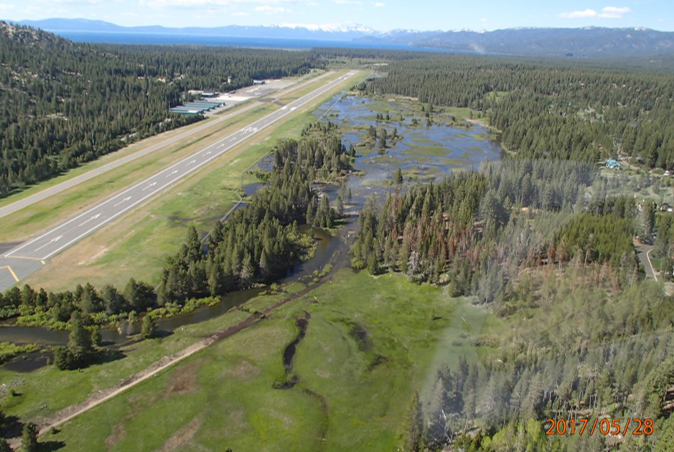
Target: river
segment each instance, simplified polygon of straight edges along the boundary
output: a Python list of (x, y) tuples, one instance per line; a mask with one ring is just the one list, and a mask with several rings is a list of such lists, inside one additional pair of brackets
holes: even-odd
[[(499, 145), (486, 139), (487, 130), (479, 126), (474, 126), (469, 129), (453, 127), (441, 124), (421, 128), (410, 125), (411, 116), (406, 121), (394, 124), (403, 139), (398, 141), (383, 154), (359, 150), (354, 166), (359, 175), (348, 178), (347, 185), (352, 190), (352, 200), (347, 206), (346, 212), (350, 214), (346, 225), (334, 236), (322, 229), (303, 227), (303, 233), (311, 232), (316, 242), (316, 251), (313, 258), (297, 267), (282, 280), (281, 284), (312, 278), (315, 271), (321, 271), (329, 262), (347, 258), (346, 237), (353, 231), (357, 212), (361, 209), (366, 197), (373, 194), (379, 198), (397, 188), (387, 183), (393, 178), (393, 173), (399, 168), (414, 181), (437, 180), (453, 172), (476, 168), (482, 160), (501, 160), (501, 149)], [(349, 129), (343, 136), (345, 146), (358, 145), (366, 136), (366, 128), (370, 126), (382, 127), (372, 116), (372, 108), (382, 105), (358, 96), (348, 96), (342, 99), (340, 94), (314, 112), (319, 118), (331, 107), (329, 120)], [(184, 326), (197, 323), (220, 316), (260, 294), (264, 289), (250, 289), (235, 292), (222, 297), (222, 302), (214, 306), (199, 308), (192, 312), (157, 321), (159, 330), (166, 332), (172, 332)], [(0, 341), (21, 344), (29, 343), (50, 346), (68, 344), (68, 332), (38, 327), (0, 326)], [(119, 328), (101, 330), (103, 345), (116, 346), (127, 342), (140, 331), (140, 320), (132, 324), (123, 323)], [(4, 366), (17, 371), (31, 371), (45, 364), (50, 355), (43, 353), (32, 353), (16, 358)], [(335, 187), (329, 186), (320, 188), (333, 202), (339, 190)], [(244, 188), (248, 197), (266, 184), (256, 183)], [(271, 159), (264, 159), (259, 167), (269, 169)], [(400, 106), (390, 102), (391, 112)], [(391, 130), (393, 125), (383, 125)]]

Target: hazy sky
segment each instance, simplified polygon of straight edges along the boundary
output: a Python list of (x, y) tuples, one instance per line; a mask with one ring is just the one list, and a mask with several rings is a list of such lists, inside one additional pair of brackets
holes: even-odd
[(13, 20), (55, 18), (82, 18), (103, 20), (123, 25), (199, 26), (293, 24), (359, 24), (379, 30), (406, 28), (425, 30), (473, 29), (478, 30), (529, 26), (542, 27), (578, 27), (582, 26), (637, 27), (642, 26), (662, 30), (674, 31), (674, 0), (624, 0), (620, 1), (570, 0), (555, 2), (544, 0), (306, 0), (0, 0), (0, 18)]

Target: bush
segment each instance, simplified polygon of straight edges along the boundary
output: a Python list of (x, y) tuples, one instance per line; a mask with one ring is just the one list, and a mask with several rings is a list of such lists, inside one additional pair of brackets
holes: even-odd
[(141, 334), (145, 339), (150, 339), (155, 337), (157, 333), (157, 326), (155, 322), (151, 316), (147, 315), (143, 318)]
[(91, 353), (76, 353), (66, 347), (56, 347), (54, 350), (54, 365), (60, 370), (73, 370), (87, 367), (93, 359), (94, 355)]

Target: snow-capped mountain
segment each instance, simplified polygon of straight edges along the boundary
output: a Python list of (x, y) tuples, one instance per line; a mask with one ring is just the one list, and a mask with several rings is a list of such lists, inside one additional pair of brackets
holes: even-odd
[(374, 30), (359, 24), (296, 24), (292, 23), (263, 26), (245, 26), (233, 25), (207, 28), (197, 27), (175, 28), (156, 26), (123, 27), (111, 23), (84, 19), (47, 19), (35, 21), (23, 21), (19, 23), (53, 32), (65, 32), (69, 31), (84, 32), (129, 33), (147, 33), (180, 34), (237, 37), (276, 38), (297, 39), (310, 39), (348, 41), (379, 33)]
[(674, 52), (674, 33), (657, 31), (645, 28), (612, 28), (590, 27), (572, 29), (558, 28), (538, 28), (526, 27), (489, 31), (456, 30), (452, 31), (420, 31), (408, 29), (401, 29), (381, 32), (359, 24), (310, 24), (288, 23), (266, 26), (240, 26), (234, 25), (210, 28), (191, 27), (187, 28), (168, 28), (159, 26), (123, 27), (106, 22), (81, 19), (49, 19), (38, 21), (25, 21), (20, 23), (54, 32), (145, 33), (255, 38), (303, 39), (345, 42), (345, 48), (352, 41), (371, 42), (374, 47), (378, 43), (401, 44), (416, 47), (438, 48), (444, 50), (528, 55), (575, 56), (634, 56), (653, 55)]
[(357, 24), (302, 24), (284, 23), (266, 27), (269, 28), (273, 27), (276, 28), (305, 29), (311, 31), (320, 31), (328, 33), (351, 33), (374, 34), (378, 33), (374, 30), (365, 26)]

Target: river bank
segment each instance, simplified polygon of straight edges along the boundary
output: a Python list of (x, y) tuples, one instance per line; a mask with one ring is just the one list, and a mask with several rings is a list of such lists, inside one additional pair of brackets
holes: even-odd
[[(385, 277), (376, 278), (377, 284), (366, 291), (353, 292), (353, 288), (370, 277), (341, 268), (348, 266), (348, 240), (356, 231), (355, 218), (366, 197), (373, 194), (380, 198), (390, 191), (404, 188), (387, 183), (401, 165), (389, 164), (378, 166), (369, 162), (373, 152), (362, 140), (365, 131), (358, 131), (344, 123), (339, 126), (344, 133), (346, 146), (353, 144), (360, 150), (354, 163), (360, 174), (348, 178), (345, 189), (352, 191), (352, 201), (347, 205), (348, 219), (340, 229), (321, 232), (316, 241), (316, 255), (330, 256), (325, 262), (316, 257), (304, 263), (276, 287), (245, 296), (241, 301), (227, 300), (215, 306), (198, 309), (188, 315), (164, 320), (174, 325), (160, 325), (161, 329), (172, 329), (172, 333), (158, 339), (143, 341), (112, 342), (119, 352), (119, 358), (112, 362), (98, 364), (84, 370), (60, 372), (50, 366), (36, 369), (25, 375), (0, 366), (0, 378), (6, 384), (0, 391), (3, 412), (37, 421), (43, 426), (54, 424), (54, 420), (68, 418), (72, 405), (83, 407), (101, 406), (97, 394), (110, 394), (109, 407), (116, 406), (120, 398), (126, 398), (127, 382), (141, 381), (147, 371), (164, 380), (167, 373), (175, 372), (173, 364), (181, 369), (180, 361), (195, 359), (193, 355), (204, 347), (220, 349), (225, 342), (208, 343), (210, 337), (241, 325), (248, 325), (241, 332), (268, 322), (276, 326), (295, 311), (289, 301), (304, 300), (298, 306), (313, 306), (307, 311), (312, 312), (325, 301), (323, 293), (330, 293), (342, 305), (355, 307), (374, 299), (377, 309), (381, 309), (381, 295), (391, 290)], [(436, 149), (419, 151), (420, 143), (397, 148), (397, 143), (386, 150), (406, 161), (402, 164), (419, 163), (425, 158), (434, 165), (450, 165), (434, 177), (440, 177), (452, 172), (454, 165), (442, 160)], [(371, 371), (397, 364), (385, 353), (371, 347), (362, 350), (357, 343), (357, 349), (364, 353), (374, 353), (365, 368)], [(313, 382), (311, 388), (303, 387), (297, 394), (310, 400), (301, 403), (316, 404), (316, 393), (325, 396), (323, 391), (314, 389), (315, 378), (307, 368), (300, 373), (307, 376), (307, 384)], [(404, 293), (394, 289), (396, 302), (406, 302), (398, 297), (409, 299), (434, 293), (441, 294), (441, 288), (413, 289), (411, 285)], [(358, 310), (342, 314), (353, 319), (343, 324), (348, 338), (355, 341), (351, 331), (355, 324), (371, 333), (371, 326), (363, 322)], [(306, 338), (295, 354), (296, 369), (302, 368), (304, 343), (314, 334), (310, 325)], [(467, 140), (470, 136), (459, 135), (456, 140), (466, 139), (465, 145), (478, 147), (488, 139)], [(439, 313), (449, 305), (442, 304), (424, 307), (432, 309), (431, 319), (441, 317)], [(288, 342), (266, 342), (267, 353), (275, 353), (276, 345)], [(337, 187), (327, 187), (325, 191), (332, 199), (340, 191)], [(465, 129), (435, 132), (437, 133), (466, 134)], [(85, 413), (71, 421), (78, 425), (90, 414)], [(319, 317), (312, 320), (311, 325), (320, 324), (327, 319)], [(339, 285), (331, 287), (337, 274), (341, 275)], [(401, 278), (396, 275), (392, 281), (400, 288)], [(493, 147), (489, 144), (480, 150), (488, 154)], [(449, 142), (447, 152), (459, 152)], [(404, 185), (416, 183), (414, 178), (406, 178)], [(472, 166), (481, 159), (474, 155), (473, 163), (464, 163)], [(178, 361), (166, 362), (164, 357), (174, 357)], [(328, 428), (322, 420), (320, 431)], [(358, 114), (349, 114), (350, 119), (357, 119)], [(332, 319), (333, 323), (342, 324), (342, 320)], [(269, 317), (271, 308), (275, 313), (273, 319)], [(339, 116), (328, 118), (335, 123)], [(73, 438), (67, 434), (69, 445)], [(227, 307), (230, 301), (236, 305)], [(283, 365), (280, 357), (277, 364)]]
[[(489, 141), (487, 129), (476, 126), (468, 128), (456, 126), (456, 112), (435, 112), (434, 125), (426, 127), (416, 126), (424, 118), (418, 106), (408, 99), (398, 98), (377, 100), (355, 95), (344, 96), (340, 93), (313, 112), (318, 119), (324, 117), (338, 126), (346, 147), (353, 145), (358, 152), (353, 165), (358, 175), (347, 178), (345, 189), (353, 195), (345, 210), (350, 215), (341, 238), (337, 238), (328, 231), (304, 229), (314, 237), (316, 248), (314, 257), (303, 263), (277, 284), (283, 286), (309, 279), (320, 272), (348, 235), (353, 233), (354, 216), (363, 205), (367, 196), (373, 195), (381, 199), (387, 192), (402, 189), (392, 183), (394, 171), (401, 170), (405, 178), (405, 185), (445, 177), (453, 172), (476, 168), (483, 159), (500, 160), (500, 145)], [(187, 313), (175, 311), (165, 318), (156, 315), (159, 329), (168, 335), (180, 328), (223, 315), (240, 306), (269, 288), (258, 288), (231, 293), (217, 301), (212, 299), (207, 306), (191, 307)], [(66, 345), (69, 332), (36, 327), (4, 325), (0, 330), (0, 341), (45, 346)], [(140, 319), (135, 322), (122, 321), (113, 328), (101, 329), (103, 344), (114, 348), (133, 340), (140, 331)], [(399, 138), (382, 151), (368, 143), (367, 132), (370, 126), (391, 131), (394, 127)], [(48, 354), (37, 353), (9, 363), (9, 368), (18, 371), (25, 369), (35, 370), (37, 360), (46, 364), (50, 358)], [(243, 190), (246, 196), (251, 196), (265, 184), (256, 182), (248, 185)], [(338, 194), (338, 187), (329, 185), (321, 189), (333, 202)], [(258, 163), (262, 170), (269, 170), (273, 162), (269, 157)], [(383, 111), (389, 117), (394, 119), (386, 120)]]

